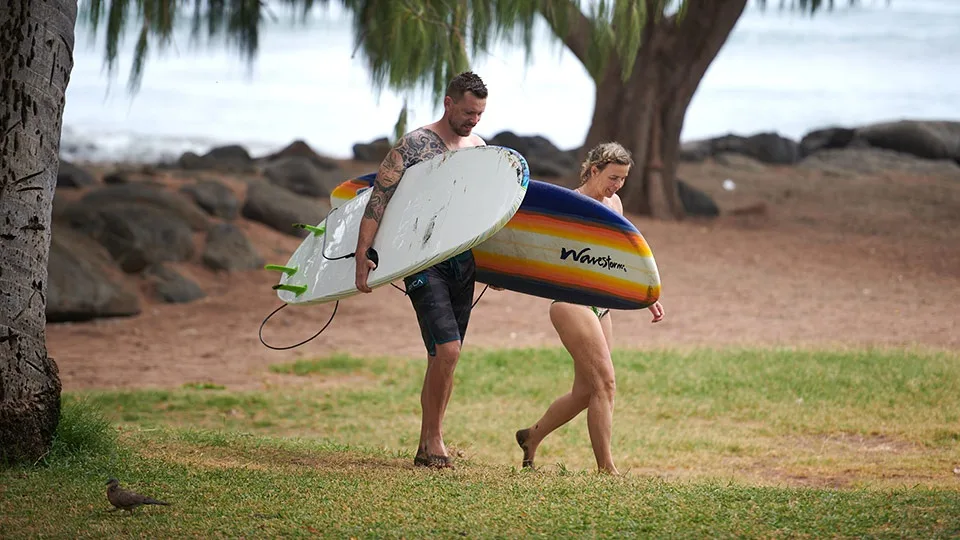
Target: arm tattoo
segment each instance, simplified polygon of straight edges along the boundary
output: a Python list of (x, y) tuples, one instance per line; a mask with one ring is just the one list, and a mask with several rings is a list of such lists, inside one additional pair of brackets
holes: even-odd
[(371, 191), (371, 195), (364, 213), (364, 218), (372, 219), (379, 224), (387, 205), (395, 192), (404, 173), (407, 168), (421, 161), (427, 160), (448, 150), (447, 146), (439, 136), (432, 131), (420, 128), (402, 137), (390, 151), (382, 163), (378, 172), (376, 180)]
[(404, 170), (401, 156), (398, 150), (403, 144), (402, 139), (395, 149), (391, 149), (381, 165), (372, 189), (370, 198), (364, 212), (364, 217), (372, 219), (379, 224), (383, 214), (398, 185)]

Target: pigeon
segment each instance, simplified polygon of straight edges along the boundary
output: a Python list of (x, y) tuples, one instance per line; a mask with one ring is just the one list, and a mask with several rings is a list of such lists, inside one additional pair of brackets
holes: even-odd
[(131, 512), (139, 506), (151, 504), (156, 505), (169, 505), (170, 503), (158, 500), (127, 490), (121, 488), (117, 479), (111, 478), (105, 483), (108, 487), (106, 492), (108, 501), (115, 507), (109, 511), (124, 510)]

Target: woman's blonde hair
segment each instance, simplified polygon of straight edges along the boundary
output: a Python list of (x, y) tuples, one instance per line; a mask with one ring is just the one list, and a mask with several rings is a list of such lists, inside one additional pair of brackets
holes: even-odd
[(631, 153), (618, 143), (614, 142), (607, 142), (599, 144), (590, 150), (581, 166), (580, 179), (580, 185), (582, 185), (587, 181), (592, 167), (596, 166), (599, 170), (603, 170), (607, 165), (612, 164), (624, 165), (630, 167), (634, 165), (632, 158)]

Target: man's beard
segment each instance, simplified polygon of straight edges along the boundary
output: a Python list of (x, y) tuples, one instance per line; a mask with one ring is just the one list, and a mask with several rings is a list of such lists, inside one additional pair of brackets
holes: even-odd
[(474, 126), (466, 123), (455, 125), (451, 122), (451, 127), (454, 132), (459, 136), (464, 137), (469, 136)]

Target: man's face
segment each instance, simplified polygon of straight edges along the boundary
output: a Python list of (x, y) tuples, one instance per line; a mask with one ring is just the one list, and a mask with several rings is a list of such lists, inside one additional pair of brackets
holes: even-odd
[(445, 104), (448, 115), (448, 121), (451, 128), (456, 134), (462, 137), (466, 137), (470, 135), (474, 127), (478, 124), (485, 109), (486, 99), (479, 98), (471, 92), (467, 91), (459, 101), (455, 101), (449, 96), (445, 97)]

